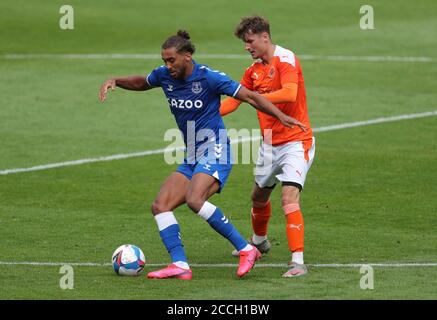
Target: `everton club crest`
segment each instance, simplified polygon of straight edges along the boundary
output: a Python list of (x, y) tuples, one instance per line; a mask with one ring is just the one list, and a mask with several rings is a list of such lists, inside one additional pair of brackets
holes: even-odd
[(192, 91), (194, 94), (198, 94), (202, 92), (202, 89), (201, 82), (193, 82), (192, 85)]

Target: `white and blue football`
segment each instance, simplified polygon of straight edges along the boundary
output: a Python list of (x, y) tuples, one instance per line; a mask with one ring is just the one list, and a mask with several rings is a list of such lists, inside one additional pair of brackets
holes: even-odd
[(128, 244), (120, 246), (116, 249), (112, 256), (112, 263), (114, 270), (118, 275), (129, 276), (137, 276), (143, 271), (145, 264), (145, 258), (144, 254), (140, 248), (134, 245)]

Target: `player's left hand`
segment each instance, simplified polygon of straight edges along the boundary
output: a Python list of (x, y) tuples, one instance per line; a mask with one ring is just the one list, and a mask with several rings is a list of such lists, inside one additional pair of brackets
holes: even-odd
[(113, 79), (109, 79), (103, 83), (99, 91), (99, 98), (101, 102), (104, 102), (106, 100), (106, 96), (109, 88), (110, 88), (114, 91), (116, 87), (116, 81)]
[(284, 115), (279, 119), (283, 125), (288, 127), (292, 128), (296, 125), (300, 127), (302, 131), (306, 132), (307, 130), (307, 128), (301, 122), (294, 118), (286, 115)]

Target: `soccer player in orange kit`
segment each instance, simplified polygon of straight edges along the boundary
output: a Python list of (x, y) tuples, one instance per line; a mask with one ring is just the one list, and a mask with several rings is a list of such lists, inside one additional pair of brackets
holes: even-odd
[[(267, 253), (270, 249), (271, 245), (267, 238), (267, 232), (268, 222), (271, 215), (270, 195), (277, 182), (282, 182), (282, 206), (286, 220), (286, 232), (291, 258), (288, 271), (284, 273), (282, 277), (294, 277), (306, 275), (308, 270), (304, 263), (303, 255), (304, 249), (304, 222), (300, 206), (300, 194), (315, 154), (315, 142), (308, 117), (305, 88), (300, 62), (293, 52), (272, 43), (269, 24), (267, 20), (259, 16), (243, 17), (234, 34), (245, 43), (245, 48), (256, 61), (245, 71), (241, 84), (250, 90), (257, 91), (274, 104), (283, 112), (301, 122), (305, 127), (295, 126), (291, 128), (285, 127), (273, 117), (257, 110), (259, 122), (263, 137), (255, 173), (255, 185), (251, 196), (252, 200), (252, 225), (254, 233), (249, 241), (263, 253)], [(227, 98), (221, 102), (220, 112), (222, 116), (236, 110), (242, 101), (232, 98)], [(238, 251), (234, 250), (233, 255), (238, 256)]]

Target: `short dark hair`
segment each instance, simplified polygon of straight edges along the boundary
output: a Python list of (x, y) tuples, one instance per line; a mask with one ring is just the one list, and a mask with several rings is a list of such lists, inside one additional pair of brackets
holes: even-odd
[(188, 32), (184, 30), (179, 30), (176, 35), (170, 36), (162, 45), (162, 49), (166, 49), (174, 47), (177, 51), (179, 53), (183, 53), (188, 52), (192, 54), (195, 52), (195, 47), (190, 40), (190, 36)]
[(241, 21), (234, 32), (235, 36), (243, 40), (244, 42), (246, 33), (260, 34), (259, 33), (267, 32), (270, 36), (270, 26), (268, 20), (257, 15), (254, 15), (249, 17), (242, 17)]

